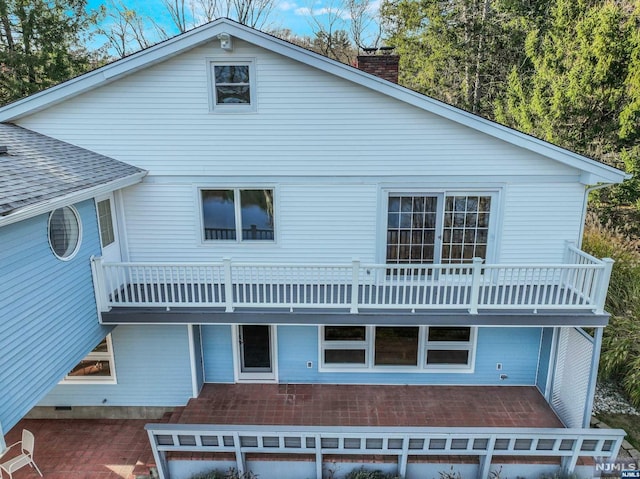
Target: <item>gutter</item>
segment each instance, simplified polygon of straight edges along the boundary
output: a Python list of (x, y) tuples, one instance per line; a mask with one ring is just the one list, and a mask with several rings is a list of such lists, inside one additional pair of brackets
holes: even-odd
[(54, 198), (32, 205), (20, 208), (4, 216), (0, 216), (0, 227), (19, 222), (52, 211), (61, 207), (67, 206), (115, 191), (141, 182), (144, 177), (149, 172), (145, 171), (141, 171), (132, 175), (86, 189), (70, 193), (63, 196)]

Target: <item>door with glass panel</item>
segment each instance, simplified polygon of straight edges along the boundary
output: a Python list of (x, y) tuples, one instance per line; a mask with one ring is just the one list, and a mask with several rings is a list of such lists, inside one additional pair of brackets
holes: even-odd
[(487, 258), (489, 235), (490, 213), (493, 194), (482, 194), (448, 193), (434, 194), (389, 193), (387, 215), (386, 264), (460, 264), (471, 263), (474, 257)]
[(237, 330), (238, 352), (237, 356), (238, 372), (238, 380), (263, 380), (267, 381), (275, 379), (274, 362), (274, 340), (272, 327), (269, 325), (238, 325)]

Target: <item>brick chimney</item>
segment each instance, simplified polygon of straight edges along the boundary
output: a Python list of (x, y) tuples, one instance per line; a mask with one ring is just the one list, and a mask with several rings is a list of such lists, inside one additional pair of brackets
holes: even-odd
[(399, 56), (393, 53), (394, 47), (382, 47), (376, 48), (364, 49), (366, 54), (357, 56), (357, 62), (356, 67), (363, 71), (377, 76), (383, 79), (390, 81), (394, 83), (398, 83), (399, 62)]

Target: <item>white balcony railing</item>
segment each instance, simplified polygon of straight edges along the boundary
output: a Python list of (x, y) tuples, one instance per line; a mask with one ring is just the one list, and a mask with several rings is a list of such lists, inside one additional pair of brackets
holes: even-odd
[(485, 264), (477, 257), (471, 264), (425, 264), (419, 265), (361, 264), (358, 260), (348, 264), (281, 264), (233, 262), (229, 259), (216, 263), (105, 263), (99, 258), (92, 259), (96, 295), (102, 312), (114, 307), (219, 307), (230, 313), (236, 308), (346, 309), (353, 313), (375, 309), (419, 311), (430, 310), (467, 310), (474, 315), (480, 309), (542, 310), (589, 310), (602, 314), (613, 261), (609, 259), (599, 260), (569, 245), (565, 264)]
[(317, 479), (322, 479), (323, 455), (351, 456), (364, 455), (397, 456), (399, 476), (405, 477), (410, 457), (423, 456), (465, 456), (479, 458), (478, 479), (492, 478), (491, 465), (494, 456), (506, 456), (517, 457), (525, 464), (542, 456), (559, 458), (565, 472), (569, 475), (573, 472), (580, 457), (615, 459), (625, 435), (622, 429), (573, 429), (426, 427), (386, 427), (276, 426), (164, 424), (150, 424), (146, 426), (160, 478), (169, 478), (168, 452), (233, 453), (236, 459), (236, 467), (240, 474), (246, 471), (246, 455), (253, 453), (266, 454), (305, 455), (315, 457)]

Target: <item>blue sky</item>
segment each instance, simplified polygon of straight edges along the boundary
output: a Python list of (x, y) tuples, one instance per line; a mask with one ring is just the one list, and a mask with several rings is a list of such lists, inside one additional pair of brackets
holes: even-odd
[[(312, 35), (314, 30), (312, 26), (317, 22), (327, 23), (330, 19), (340, 18), (334, 25), (338, 28), (348, 29), (349, 18), (344, 9), (341, 10), (341, 0), (275, 0), (274, 8), (263, 29), (287, 28), (297, 35)], [(151, 18), (161, 26), (169, 28), (172, 24), (169, 16), (161, 0), (117, 0), (143, 16)], [(88, 0), (89, 9), (96, 9), (103, 5), (109, 5), (105, 0)], [(375, 15), (378, 11), (380, 0), (368, 0), (370, 4), (370, 11)], [(104, 38), (95, 38), (94, 43), (99, 44), (104, 43)], [(170, 29), (172, 34), (178, 32)], [(187, 4), (191, 3), (187, 0)]]

